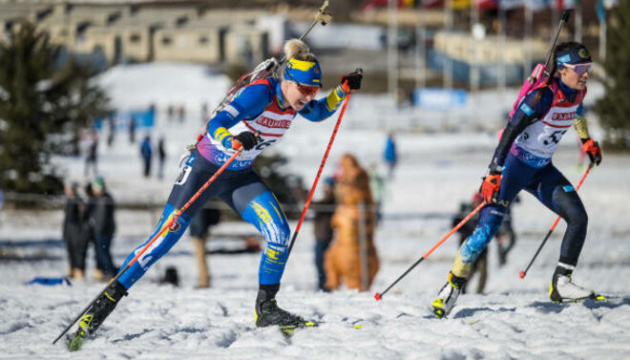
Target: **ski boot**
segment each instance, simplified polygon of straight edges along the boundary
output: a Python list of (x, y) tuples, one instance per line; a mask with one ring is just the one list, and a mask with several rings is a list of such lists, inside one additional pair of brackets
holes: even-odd
[(94, 333), (107, 317), (114, 309), (120, 299), (128, 294), (125, 288), (117, 280), (110, 284), (102, 295), (95, 301), (81, 318), (79, 322), (79, 326), (75, 334), (68, 337), (67, 344), (70, 351), (79, 351), (86, 338)]
[(556, 303), (569, 302), (579, 302), (588, 299), (603, 300), (606, 298), (596, 294), (591, 290), (586, 289), (572, 282), (572, 270), (559, 266), (558, 266), (555, 271), (551, 282), (549, 295), (552, 302)]
[(285, 335), (291, 335), (296, 328), (309, 327), (314, 327), (318, 324), (313, 321), (308, 321), (299, 316), (282, 309), (278, 306), (275, 297), (280, 285), (260, 285), (259, 291), (257, 296), (255, 308), (255, 322), (257, 327), (264, 327), (277, 325)]
[(464, 278), (458, 277), (449, 272), (448, 278), (447, 282), (438, 294), (438, 298), (432, 302), (433, 312), (436, 318), (443, 318), (448, 315), (454, 306), (467, 280)]

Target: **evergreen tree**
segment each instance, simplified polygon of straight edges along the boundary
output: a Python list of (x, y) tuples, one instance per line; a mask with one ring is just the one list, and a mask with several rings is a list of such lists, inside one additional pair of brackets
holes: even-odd
[(605, 131), (604, 143), (608, 149), (620, 151), (630, 151), (630, 100), (630, 67), (628, 63), (630, 56), (630, 1), (620, 1), (614, 11), (609, 11), (606, 57), (604, 66), (607, 74), (605, 85), (606, 93), (597, 103), (594, 110), (600, 115), (601, 124)]
[(0, 43), (0, 173), (3, 190), (24, 193), (57, 193), (62, 190), (63, 176), (51, 164), (51, 155), (77, 154), (79, 133), (95, 116), (103, 116), (106, 111), (107, 100), (102, 90), (90, 83), (88, 79), (95, 74), (87, 67), (79, 65), (75, 60), (68, 61), (60, 68), (54, 64), (60, 52), (60, 47), (51, 44), (47, 33), (37, 31), (34, 25), (25, 22), (20, 24), (7, 41)]

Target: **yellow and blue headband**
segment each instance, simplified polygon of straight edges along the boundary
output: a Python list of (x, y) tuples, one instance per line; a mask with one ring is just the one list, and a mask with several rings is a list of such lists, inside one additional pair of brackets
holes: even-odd
[(298, 84), (312, 86), (317, 86), (322, 87), (321, 78), (321, 69), (319, 64), (316, 60), (315, 62), (299, 60), (292, 58), (288, 60), (284, 73), (284, 79), (297, 82)]

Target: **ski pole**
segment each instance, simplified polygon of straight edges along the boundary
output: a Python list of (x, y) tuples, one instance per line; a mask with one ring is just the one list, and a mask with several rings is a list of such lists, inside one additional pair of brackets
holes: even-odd
[[(533, 257), (525, 269), (520, 271), (519, 276), (522, 279), (524, 279), (528, 271), (537, 257), (558, 224), (562, 216), (558, 216), (535, 253)], [(592, 168), (594, 164), (591, 162), (579, 181), (576, 187), (576, 192), (580, 188), (582, 184)]]
[[(297, 225), (289, 246), (288, 252), (287, 259), (290, 254), (300, 230), (302, 224), (305, 218), (306, 213), (311, 201), (313, 195), (326, 162), (333, 143), (339, 128), (346, 109), (348, 103), (352, 93), (348, 93), (341, 110), (339, 117), (335, 126), (324, 155), (319, 167), (318, 171), (310, 191), (303, 209), (301, 215), (300, 219)], [(357, 69), (357, 71), (362, 71), (361, 69)]]
[(435, 250), (445, 242), (448, 238), (465, 224), (478, 212), (488, 203), (484, 201), (474, 209), (463, 219), (453, 228), (439, 241), (410, 267), (382, 292), (377, 292), (374, 296), (377, 301), (380, 301), (385, 294), (402, 279), (409, 273)]
[[(197, 199), (236, 158), (241, 152), (243, 148), (239, 148), (217, 171), (179, 210), (175, 211), (168, 221), (161, 228), (141, 250), (110, 282), (114, 282), (120, 278), (124, 272), (128, 270), (145, 252), (159, 237), (173, 225), (180, 215), (184, 213)], [(109, 285), (101, 291), (61, 333), (51, 344), (54, 344), (74, 325), (105, 292)]]

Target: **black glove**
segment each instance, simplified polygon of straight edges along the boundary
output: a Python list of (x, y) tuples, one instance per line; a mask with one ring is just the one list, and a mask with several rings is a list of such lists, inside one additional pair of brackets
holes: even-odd
[(344, 88), (346, 92), (359, 90), (361, 86), (362, 76), (362, 69), (358, 69), (354, 72), (341, 77), (341, 83)]
[(237, 149), (240, 147), (235, 144), (235, 140), (242, 145), (244, 150), (249, 150), (253, 148), (257, 145), (259, 139), (258, 135), (250, 131), (240, 133), (233, 137), (233, 143), (232, 148)]

